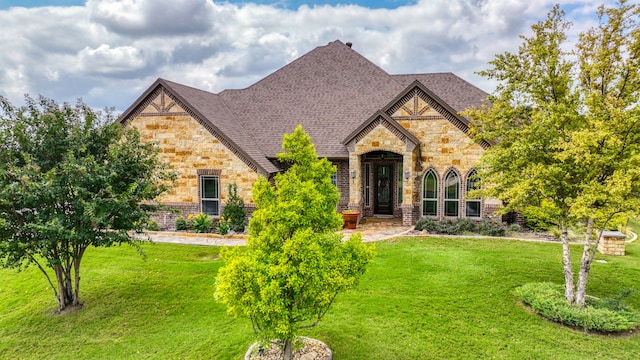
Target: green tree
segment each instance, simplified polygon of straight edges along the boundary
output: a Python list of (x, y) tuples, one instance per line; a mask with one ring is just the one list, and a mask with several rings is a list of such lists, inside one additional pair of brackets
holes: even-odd
[(237, 185), (234, 183), (228, 185), (228, 200), (223, 210), (223, 217), (230, 225), (231, 230), (238, 232), (244, 231), (245, 227), (245, 223), (246, 211), (244, 207), (244, 202), (238, 194), (237, 189)]
[(219, 270), (216, 281), (216, 299), (227, 306), (229, 312), (235, 316), (247, 317), (251, 319), (254, 329), (263, 341), (278, 339), (283, 343), (285, 359), (290, 359), (292, 355), (292, 342), (300, 329), (315, 326), (328, 310), (338, 293), (354, 286), (373, 256), (373, 247), (362, 243), (360, 235), (355, 235), (346, 241), (336, 231), (342, 227), (341, 215), (335, 210), (340, 194), (330, 179), (336, 168), (326, 159), (318, 159), (314, 146), (309, 136), (298, 126), (293, 133), (284, 136), (283, 153), (278, 154), (278, 159), (289, 166), (288, 170), (275, 176), (274, 185), (262, 176), (253, 186), (253, 196), (257, 207), (249, 223), (249, 237), (246, 249), (232, 249), (224, 252), (225, 266)]
[[(135, 245), (130, 232), (142, 233), (150, 220), (150, 213), (159, 208), (149, 201), (166, 191), (168, 182), (174, 177), (159, 160), (155, 146), (141, 143), (138, 133), (134, 129), (121, 127), (108, 112), (104, 114), (93, 111), (80, 101), (75, 106), (60, 104), (43, 97), (35, 99), (26, 96), (26, 106), (16, 107), (0, 96), (1, 111), (0, 116), (0, 265), (17, 269), (33, 264), (44, 274), (56, 297), (60, 311), (71, 305), (79, 305), (80, 267), (83, 256), (88, 246), (108, 246), (125, 243)], [(48, 272), (53, 271), (53, 279)]]
[[(592, 227), (598, 223), (603, 229), (613, 214), (638, 210), (640, 128), (638, 117), (640, 38), (637, 21), (638, 7), (621, 0), (616, 8), (600, 8), (598, 13), (600, 20), (599, 26), (582, 34), (572, 51), (567, 43), (566, 34), (571, 24), (564, 19), (564, 12), (556, 5), (549, 13), (547, 19), (532, 26), (532, 37), (521, 37), (523, 41), (516, 54), (508, 53), (499, 55), (491, 62), (492, 68), (480, 73), (499, 82), (496, 92), (490, 98), (491, 106), (466, 112), (472, 119), (474, 137), (492, 142), (493, 146), (483, 155), (481, 176), (490, 185), (483, 190), (484, 196), (494, 196), (506, 202), (505, 211), (520, 210), (533, 205), (556, 219), (562, 235), (565, 296), (568, 302), (584, 305), (587, 278), (596, 245), (591, 240)], [(568, 226), (586, 224), (585, 245), (579, 275), (577, 294), (567, 232)]]

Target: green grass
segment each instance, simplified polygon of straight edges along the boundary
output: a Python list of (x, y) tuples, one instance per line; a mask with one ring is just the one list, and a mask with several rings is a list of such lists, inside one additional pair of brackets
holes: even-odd
[[(561, 250), (559, 244), (493, 240), (428, 238), (406, 239), (377, 243), (377, 256), (357, 288), (340, 296), (319, 326), (302, 334), (323, 340), (333, 349), (335, 359), (439, 359), (443, 358), (550, 359), (635, 359), (640, 351), (640, 337), (636, 334), (621, 336), (590, 335), (549, 322), (528, 311), (514, 298), (513, 289), (527, 282), (562, 282)], [(0, 358), (27, 359), (120, 358), (240, 359), (253, 340), (249, 320), (228, 317), (223, 307), (213, 301), (214, 277), (222, 262), (217, 259), (218, 248), (157, 244), (144, 246), (148, 258), (144, 262), (132, 248), (89, 249), (83, 263), (81, 298), (86, 306), (81, 310), (62, 315), (53, 315), (55, 300), (41, 275), (34, 268), (20, 273), (10, 270), (0, 270)], [(638, 289), (626, 301), (640, 310), (640, 241), (627, 245), (627, 257), (596, 256), (607, 263), (594, 263), (589, 284), (589, 294), (602, 297), (614, 296), (627, 287)], [(580, 246), (574, 248), (574, 260), (579, 262)]]

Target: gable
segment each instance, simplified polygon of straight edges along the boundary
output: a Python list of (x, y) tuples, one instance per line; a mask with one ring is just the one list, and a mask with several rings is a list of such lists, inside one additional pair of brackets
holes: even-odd
[[(247, 165), (252, 170), (265, 176), (280, 171), (255, 146), (252, 139), (246, 133), (238, 123), (223, 102), (217, 95), (161, 79), (158, 79), (146, 92), (142, 94), (134, 104), (121, 115), (120, 122), (125, 125), (137, 117), (156, 116), (189, 116), (201, 127), (210, 133), (214, 138), (225, 146)], [(168, 124), (169, 128), (155, 129), (167, 132), (176, 131)], [(199, 146), (206, 146), (205, 142)]]
[(405, 151), (411, 151), (419, 144), (419, 140), (412, 134), (401, 126), (394, 120), (384, 113), (378, 112), (371, 117), (348, 136), (344, 139), (342, 143), (347, 146), (350, 152), (354, 151), (355, 147), (364, 143), (368, 144), (367, 148), (375, 150), (384, 150), (402, 153)]
[[(418, 81), (416, 80), (404, 91), (383, 109), (385, 113), (398, 122), (402, 122), (402, 126), (410, 131), (410, 121), (445, 119), (465, 134), (468, 134), (469, 128), (469, 120), (459, 114), (448, 104)], [(483, 148), (489, 147), (489, 144), (484, 140), (478, 143)], [(423, 140), (419, 135), (419, 139)]]

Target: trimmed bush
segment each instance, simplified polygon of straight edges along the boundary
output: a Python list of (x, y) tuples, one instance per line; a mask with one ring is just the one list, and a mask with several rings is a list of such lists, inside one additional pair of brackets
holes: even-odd
[(150, 231), (158, 231), (159, 229), (159, 225), (156, 221), (151, 219), (147, 224), (146, 229)]
[(505, 236), (507, 228), (501, 224), (497, 223), (488, 220), (484, 220), (477, 225), (477, 232), (482, 235), (491, 236)]
[(180, 216), (176, 218), (175, 223), (176, 230), (180, 231), (181, 230), (187, 230), (188, 228), (188, 224), (184, 217)]
[(445, 219), (440, 221), (426, 217), (417, 221), (415, 229), (420, 231), (425, 230), (431, 233), (453, 235), (467, 233), (476, 233), (488, 236), (505, 236), (507, 229), (506, 225), (486, 220), (479, 222), (469, 219)]
[(588, 299), (586, 307), (582, 308), (569, 304), (564, 297), (564, 289), (562, 285), (550, 283), (529, 283), (518, 288), (513, 292), (522, 302), (529, 306), (538, 314), (548, 319), (561, 324), (590, 331), (610, 333), (627, 331), (632, 330), (640, 326), (640, 313), (626, 306), (620, 298), (612, 299)]

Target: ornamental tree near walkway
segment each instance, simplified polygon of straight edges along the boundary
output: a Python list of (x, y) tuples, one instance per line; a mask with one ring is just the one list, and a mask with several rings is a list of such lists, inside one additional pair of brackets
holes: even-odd
[(43, 97), (36, 99), (26, 97), (25, 107), (16, 107), (0, 96), (0, 262), (3, 267), (20, 268), (31, 265), (36, 266), (46, 278), (56, 297), (60, 312), (67, 307), (80, 305), (79, 293), (81, 260), (89, 246), (108, 246), (125, 243), (135, 245), (130, 232), (142, 232), (150, 219), (150, 213), (158, 208), (148, 202), (164, 192), (173, 175), (157, 157), (157, 150), (153, 145), (142, 143), (136, 130), (120, 126), (112, 115), (94, 112), (80, 101), (75, 106), (60, 104)]
[[(472, 134), (493, 144), (481, 158), (481, 176), (488, 185), (481, 193), (505, 200), (507, 210), (522, 210), (527, 206), (538, 206), (543, 211), (551, 211), (561, 230), (565, 284), (565, 296), (568, 302), (584, 307), (588, 274), (596, 249), (592, 233), (595, 225), (602, 231), (613, 215), (628, 212), (637, 212), (640, 206), (640, 44), (639, 7), (623, 0), (614, 8), (599, 7), (599, 25), (581, 34), (572, 50), (567, 41), (567, 32), (571, 24), (564, 19), (564, 12), (556, 5), (545, 20), (533, 25), (531, 37), (523, 37), (518, 52), (498, 55), (490, 63), (492, 68), (480, 73), (499, 82), (495, 95), (490, 97), (491, 106), (466, 112), (472, 119)], [(577, 284), (572, 267), (567, 228), (574, 225), (584, 225), (587, 229)], [(554, 206), (541, 207), (546, 200)]]
[(249, 236), (246, 249), (232, 249), (224, 252), (223, 257), (227, 264), (219, 272), (216, 279), (216, 299), (227, 306), (232, 315), (251, 319), (254, 329), (263, 341), (279, 340), (284, 346), (285, 359), (291, 359), (294, 339), (300, 329), (315, 326), (328, 311), (338, 293), (355, 286), (373, 256), (373, 247), (362, 243), (360, 234), (354, 235), (345, 242), (337, 231), (342, 227), (342, 219), (336, 208), (340, 195), (330, 176), (337, 170), (327, 159), (319, 159), (309, 136), (298, 126), (293, 133), (284, 136), (283, 151), (277, 158), (289, 167), (286, 171), (275, 176), (273, 185), (262, 176), (253, 186), (253, 198), (257, 207), (249, 223)]

